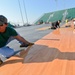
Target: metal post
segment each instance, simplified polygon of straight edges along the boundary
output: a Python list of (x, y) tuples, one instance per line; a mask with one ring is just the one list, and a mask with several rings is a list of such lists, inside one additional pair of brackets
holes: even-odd
[(25, 13), (26, 17), (27, 25), (28, 23), (27, 12), (26, 13), (25, 1), (23, 0), (24, 6)]
[(20, 1), (18, 0), (20, 11), (22, 19), (23, 24), (24, 26), (24, 21), (21, 8)]

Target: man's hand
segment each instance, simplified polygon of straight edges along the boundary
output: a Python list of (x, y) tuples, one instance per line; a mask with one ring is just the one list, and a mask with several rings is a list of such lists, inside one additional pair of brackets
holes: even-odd
[(24, 43), (19, 46), (21, 47), (27, 47), (33, 45), (34, 45), (34, 43), (24, 44)]

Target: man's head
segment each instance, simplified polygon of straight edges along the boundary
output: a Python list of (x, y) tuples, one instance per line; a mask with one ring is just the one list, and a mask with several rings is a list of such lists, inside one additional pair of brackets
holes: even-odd
[(58, 23), (62, 22), (60, 21), (62, 20), (58, 20)]
[(0, 16), (0, 31), (1, 33), (5, 32), (5, 30), (7, 26), (7, 18), (5, 16), (1, 15)]

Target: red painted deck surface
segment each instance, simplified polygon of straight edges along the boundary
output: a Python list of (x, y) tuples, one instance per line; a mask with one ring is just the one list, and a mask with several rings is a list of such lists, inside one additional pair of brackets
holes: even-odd
[(34, 43), (36, 44), (32, 46), (25, 54), (26, 55), (21, 57), (23, 58), (17, 57), (12, 57), (3, 64), (0, 68), (0, 75), (75, 75), (75, 30), (73, 28), (67, 27), (69, 28), (62, 28), (55, 30), (51, 33), (47, 35), (41, 39)]

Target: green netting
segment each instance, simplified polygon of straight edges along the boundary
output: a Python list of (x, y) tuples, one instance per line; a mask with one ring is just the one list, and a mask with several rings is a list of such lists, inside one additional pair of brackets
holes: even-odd
[(69, 8), (71, 9), (67, 9), (53, 12), (47, 13), (44, 14), (39, 20), (35, 22), (35, 24), (39, 24), (37, 23), (41, 21), (46, 22), (53, 22), (59, 20), (71, 19), (75, 18), (75, 8)]
[(47, 22), (48, 19), (51, 13), (46, 13), (36, 22), (34, 23), (37, 24), (41, 21), (46, 22)]
[(51, 18), (50, 18), (49, 22), (54, 22), (55, 21), (62, 20), (64, 12), (64, 10), (62, 11), (58, 11), (54, 12), (54, 16)]
[(75, 8), (72, 8), (67, 10), (68, 14), (67, 13), (66, 19), (70, 19), (75, 18)]

